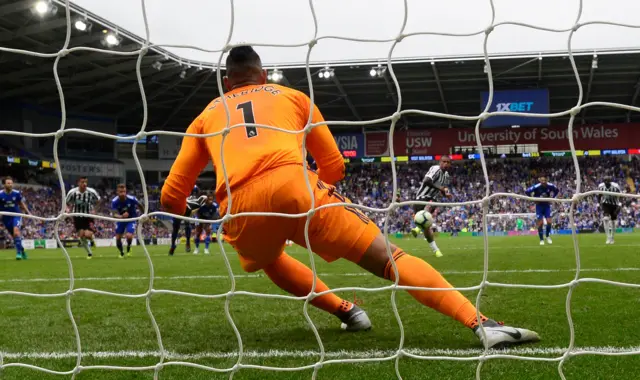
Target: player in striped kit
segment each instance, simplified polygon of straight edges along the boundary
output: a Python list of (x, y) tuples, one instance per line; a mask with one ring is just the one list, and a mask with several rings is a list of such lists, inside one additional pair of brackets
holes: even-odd
[[(416, 200), (421, 201), (433, 202), (442, 196), (449, 198), (452, 197), (448, 187), (450, 180), (450, 176), (448, 172), (451, 166), (451, 157), (444, 155), (440, 158), (439, 165), (432, 165), (425, 176), (416, 196)], [(422, 232), (423, 232), (425, 237), (436, 257), (441, 257), (443, 256), (436, 243), (432, 227), (423, 230), (418, 226), (410, 231), (415, 238)], [(433, 215), (437, 210), (436, 206), (415, 204), (413, 206), (416, 213), (424, 209)]]
[[(207, 197), (203, 196), (198, 198), (197, 195), (199, 189), (197, 185), (194, 185), (190, 196), (187, 200), (188, 206), (184, 216), (190, 217), (192, 212), (198, 209)], [(178, 238), (180, 227), (184, 220), (177, 218), (173, 217), (173, 227), (171, 237), (171, 245), (169, 253), (170, 256), (173, 256), (176, 248), (176, 242)], [(191, 251), (190, 239), (191, 237), (191, 222), (184, 221), (185, 227), (185, 232), (186, 244), (185, 249), (187, 253)], [(200, 202), (200, 198), (203, 198)]]
[[(607, 237), (606, 244), (614, 244), (614, 234), (616, 226), (617, 217), (620, 209), (620, 204), (619, 199), (616, 195), (602, 194), (598, 194), (598, 200), (601, 205), (603, 213), (603, 219), (604, 229)], [(603, 182), (598, 185), (598, 190), (616, 193), (622, 193), (620, 186), (616, 182), (612, 182), (612, 178), (607, 176), (603, 180)]]
[[(20, 191), (13, 189), (13, 178), (6, 176), (3, 181), (3, 188), (0, 192), (0, 211), (18, 213), (21, 211), (26, 214), (30, 214)], [(16, 260), (26, 260), (27, 256), (22, 244), (22, 241), (20, 229), (22, 217), (17, 216), (2, 215), (2, 222), (5, 228), (13, 238), (16, 251)]]
[[(96, 190), (88, 186), (88, 181), (87, 177), (80, 177), (77, 182), (77, 187), (71, 189), (66, 195), (67, 212), (88, 214), (92, 214), (94, 207), (98, 204), (100, 197)], [(87, 259), (91, 259), (92, 255), (91, 244), (95, 246), (94, 237), (95, 230), (94, 225), (94, 219), (90, 217), (76, 217), (73, 218), (74, 226), (83, 247), (87, 252)]]
[[(217, 203), (214, 200), (214, 194), (210, 194), (205, 197), (204, 196), (199, 198), (200, 199), (204, 198), (204, 201), (196, 211), (197, 217), (200, 220), (212, 220), (216, 219), (218, 207)], [(204, 229), (206, 235), (204, 240), (205, 246), (204, 254), (210, 254), (209, 247), (211, 241), (212, 225), (211, 223), (198, 223), (196, 226), (196, 231), (194, 239), (195, 246), (194, 255), (198, 255), (199, 251), (200, 237)]]

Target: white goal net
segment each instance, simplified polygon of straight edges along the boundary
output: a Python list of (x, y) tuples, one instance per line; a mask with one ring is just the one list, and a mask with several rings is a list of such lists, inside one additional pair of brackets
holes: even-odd
[[(403, 324), (395, 299), (395, 292), (409, 288), (398, 284), (397, 268), (392, 260), (396, 281), (391, 285), (373, 288), (352, 287), (331, 289), (331, 292), (354, 291), (377, 292), (389, 292), (395, 317), (400, 328), (400, 339), (395, 353), (387, 357), (331, 359), (327, 357), (322, 339), (308, 312), (310, 300), (322, 294), (312, 292), (303, 297), (237, 291), (235, 278), (221, 236), (223, 225), (238, 216), (228, 213), (219, 221), (218, 242), (228, 273), (231, 285), (226, 291), (205, 297), (224, 299), (226, 317), (235, 334), (238, 346), (237, 359), (234, 365), (226, 368), (216, 368), (186, 361), (172, 361), (167, 358), (161, 330), (156, 322), (151, 300), (157, 294), (194, 295), (178, 291), (155, 288), (154, 265), (142, 235), (142, 223), (138, 223), (137, 236), (148, 263), (150, 281), (146, 292), (134, 295), (77, 287), (73, 262), (60, 239), (60, 224), (66, 218), (86, 215), (65, 212), (64, 207), (56, 218), (44, 218), (4, 212), (0, 214), (32, 218), (55, 223), (55, 236), (65, 256), (68, 266), (69, 283), (67, 291), (55, 294), (2, 291), (0, 295), (13, 295), (31, 297), (58, 297), (66, 299), (66, 308), (75, 336), (77, 358), (73, 370), (63, 372), (19, 362), (7, 362), (0, 355), (0, 370), (12, 367), (24, 367), (53, 374), (75, 376), (86, 371), (107, 369), (115, 371), (154, 370), (154, 378), (161, 377), (160, 371), (167, 366), (189, 366), (227, 374), (231, 378), (241, 369), (249, 368), (267, 371), (294, 371), (313, 370), (312, 378), (316, 378), (322, 367), (335, 364), (394, 361), (397, 378), (402, 379), (400, 363), (403, 357), (421, 360), (477, 361), (476, 379), (480, 379), (482, 365), (490, 360), (503, 359), (556, 362), (560, 378), (564, 379), (563, 366), (566, 360), (577, 355), (605, 355), (600, 351), (574, 350), (575, 334), (572, 318), (572, 294), (578, 283), (589, 282), (638, 288), (637, 284), (615, 282), (594, 278), (581, 278), (581, 259), (574, 221), (574, 208), (582, 198), (600, 193), (596, 191), (583, 192), (580, 170), (573, 139), (573, 131), (576, 115), (588, 107), (615, 107), (637, 112), (640, 108), (622, 104), (605, 102), (582, 103), (585, 98), (582, 83), (572, 53), (572, 39), (578, 30), (594, 24), (605, 24), (622, 28), (638, 28), (640, 25), (627, 25), (604, 21), (581, 22), (582, 0), (577, 15), (565, 15), (575, 20), (571, 28), (555, 29), (515, 22), (495, 22), (495, 10), (492, 1), (487, 4), (492, 10), (492, 22), (474, 33), (444, 33), (436, 30), (405, 34), (408, 9), (407, 1), (403, 1), (404, 21), (397, 31), (397, 37), (384, 41), (373, 41), (337, 36), (316, 35), (301, 46), (308, 46), (306, 69), (312, 105), (315, 100), (309, 62), (312, 50), (320, 40), (331, 39), (360, 42), (391, 42), (385, 65), (398, 96), (396, 112), (382, 119), (357, 122), (349, 121), (329, 121), (317, 124), (311, 124), (312, 114), (305, 129), (299, 132), (305, 136), (317, 125), (349, 125), (366, 127), (384, 122), (390, 123), (389, 143), (393, 183), (393, 196), (387, 208), (374, 208), (353, 204), (349, 205), (370, 212), (386, 212), (390, 217), (398, 207), (421, 202), (397, 202), (398, 187), (393, 140), (398, 121), (405, 115), (418, 115), (476, 122), (475, 135), (486, 187), (484, 198), (468, 202), (435, 204), (441, 207), (464, 205), (481, 205), (484, 246), (483, 279), (475, 286), (457, 289), (463, 291), (477, 291), (476, 306), (479, 313), (482, 309), (483, 292), (489, 287), (530, 288), (538, 289), (555, 288), (566, 289), (566, 316), (570, 334), (567, 349), (555, 358), (508, 354), (486, 349), (480, 355), (464, 356), (431, 356), (419, 355), (405, 349)], [(575, 255), (575, 277), (567, 283), (550, 286), (489, 282), (487, 278), (489, 267), (488, 225), (491, 218), (488, 213), (490, 202), (496, 198), (511, 197), (534, 202), (530, 197), (509, 193), (491, 193), (480, 130), (482, 121), (495, 115), (509, 116), (515, 112), (489, 112), (494, 86), (487, 45), (494, 30), (507, 26), (530, 28), (553, 33), (569, 33), (566, 47), (569, 61), (574, 72), (578, 94), (577, 102), (573, 108), (550, 114), (516, 113), (520, 116), (532, 118), (570, 116), (567, 133), (576, 174), (576, 185), (571, 199), (534, 199), (540, 201), (571, 204), (569, 215)], [(393, 51), (403, 40), (420, 35), (463, 37), (484, 35), (483, 49), (489, 92), (489, 100), (483, 112), (473, 117), (433, 112), (422, 109), (404, 109), (402, 101), (402, 90), (394, 72)], [(145, 298), (147, 313), (156, 334), (159, 359), (154, 366), (144, 368), (121, 366), (83, 366), (83, 338), (74, 317), (73, 294), (88, 293), (127, 298)], [(312, 365), (290, 368), (271, 367), (245, 363), (242, 337), (228, 308), (238, 293), (247, 296), (301, 301), (305, 317), (318, 345), (318, 361)], [(53, 133), (41, 134), (0, 130), (0, 135), (15, 135), (30, 138), (54, 138), (54, 157), (64, 205), (65, 192), (58, 154), (58, 143), (67, 132), (82, 133), (109, 139), (122, 139), (122, 137), (84, 129), (66, 129), (65, 90), (61, 84), (57, 69), (59, 62), (72, 52), (89, 51), (137, 58), (136, 72), (142, 98), (144, 117), (138, 133), (130, 139), (138, 139), (153, 135), (187, 136), (187, 134), (167, 131), (147, 132), (147, 100), (140, 70), (143, 56), (152, 48), (144, 0), (140, 1), (146, 29), (143, 43), (137, 51), (119, 52), (82, 46), (68, 47), (73, 23), (68, 0), (60, 4), (66, 13), (66, 39), (63, 47), (56, 53), (46, 54), (32, 51), (0, 47), (2, 52), (54, 59), (53, 71), (60, 99), (62, 121), (59, 130)], [(161, 212), (150, 212), (144, 173), (138, 157), (135, 142), (132, 147), (133, 156), (142, 184), (144, 195), (144, 213), (134, 220), (142, 222), (153, 216), (176, 216)], [(234, 45), (230, 43), (233, 37), (235, 19), (232, 11), (229, 33), (225, 45), (215, 52), (220, 55), (215, 66), (220, 68), (224, 56)], [(272, 126), (255, 124), (228, 125), (220, 134), (226, 136), (231, 129), (249, 127), (278, 130), (284, 133), (293, 133)], [(308, 242), (308, 223), (317, 211), (311, 195), (312, 206), (309, 212), (300, 215), (278, 214), (283, 218), (307, 218), (305, 233)], [(308, 1), (316, 32), (318, 23), (313, 1)], [(222, 70), (217, 70), (218, 92), (223, 95)], [(114, 222), (123, 220), (104, 216), (92, 215), (92, 217)], [(310, 267), (316, 275), (313, 252), (309, 250)], [(222, 169), (227, 190), (229, 181), (222, 156)], [(287, 45), (247, 43), (257, 47), (264, 46), (292, 47)], [(226, 115), (230, 115), (226, 99), (221, 96)], [(249, 217), (268, 214), (255, 212), (242, 214)], [(308, 176), (305, 171), (306, 188), (312, 193)], [(302, 148), (302, 156), (307, 157), (306, 138)], [(388, 216), (385, 220), (383, 231), (388, 236)], [(234, 197), (228, 189), (229, 210)], [(342, 207), (347, 203), (341, 203), (322, 207)], [(616, 355), (638, 354), (638, 352), (620, 352)], [(387, 252), (391, 259), (391, 253), (387, 239)], [(194, 222), (195, 218), (177, 217)], [(200, 138), (212, 135), (189, 135)], [(635, 197), (624, 193), (624, 197)]]

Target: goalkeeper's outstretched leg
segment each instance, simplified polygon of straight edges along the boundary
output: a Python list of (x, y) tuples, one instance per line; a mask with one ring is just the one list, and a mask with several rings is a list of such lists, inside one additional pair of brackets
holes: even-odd
[[(271, 280), (275, 284), (284, 290), (296, 296), (300, 297), (308, 295), (312, 289), (313, 273), (311, 269), (299, 261), (288, 255), (284, 251), (275, 261), (263, 268), (264, 271)], [(328, 293), (323, 295), (316, 297), (309, 302), (313, 305), (318, 308), (336, 316), (342, 323), (342, 328), (348, 331), (354, 331), (369, 330), (371, 327), (371, 323), (365, 311), (356, 305), (339, 297), (333, 293)], [(326, 284), (316, 276), (316, 283), (315, 292), (318, 293), (328, 291), (329, 289)]]
[[(482, 320), (478, 321), (476, 308), (466, 297), (456, 290), (442, 290), (440, 291), (408, 291), (411, 296), (424, 305), (436, 310), (456, 320), (472, 330), (479, 339), (489, 348), (503, 348), (511, 345), (539, 341), (539, 337), (536, 332), (522, 328), (505, 326), (480, 314)], [(390, 243), (393, 260), (396, 266), (400, 285), (442, 289), (453, 288), (439, 272), (422, 259), (406, 253), (401, 249)], [(384, 236), (380, 232), (356, 263), (373, 274), (391, 281), (395, 281), (396, 273), (393, 269), (393, 265), (387, 254)], [(481, 334), (480, 323), (485, 328), (486, 340)]]

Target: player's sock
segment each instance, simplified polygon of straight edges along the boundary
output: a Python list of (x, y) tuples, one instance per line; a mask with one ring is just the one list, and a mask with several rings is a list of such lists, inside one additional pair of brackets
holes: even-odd
[(16, 250), (17, 254), (21, 254), (24, 252), (24, 248), (22, 244), (22, 240), (21, 236), (17, 236), (15, 237), (14, 238), (14, 246)]
[[(442, 313), (460, 322), (470, 328), (477, 326), (476, 309), (474, 305), (464, 296), (459, 291), (410, 291), (407, 292), (421, 303)], [(429, 288), (452, 288), (453, 286), (446, 281), (441, 274), (425, 261), (419, 258), (407, 254), (402, 250), (398, 248), (393, 254), (400, 277), (399, 284), (401, 285), (422, 287)], [(395, 274), (391, 262), (388, 262), (385, 269), (384, 277), (395, 282)]]
[(131, 239), (127, 239), (127, 253), (129, 253), (131, 249), (132, 241), (132, 237)]
[[(305, 296), (310, 292), (313, 279), (313, 273), (311, 269), (299, 261), (283, 252), (276, 260), (263, 270), (271, 280), (275, 284), (284, 290), (296, 296)], [(315, 298), (310, 303), (316, 307), (329, 313), (336, 314), (339, 318), (341, 312), (347, 312), (354, 306), (349, 302), (343, 300), (332, 292)], [(320, 279), (316, 277), (316, 292), (322, 292), (330, 289)]]
[(176, 220), (174, 220), (172, 233), (171, 236), (171, 248), (174, 249), (175, 249), (176, 245), (176, 242), (178, 238), (179, 229), (180, 227), (180, 223), (176, 222)]
[(191, 226), (190, 228), (189, 223), (187, 223), (187, 225), (185, 228), (186, 245), (189, 246), (190, 246), (191, 230)]
[(549, 237), (550, 235), (551, 230), (551, 226), (552, 225), (548, 224), (546, 226), (546, 237)]
[(89, 256), (92, 256), (92, 252), (90, 246), (90, 244), (87, 238), (82, 236), (81, 241), (83, 247), (87, 252)]
[(200, 248), (199, 247), (200, 241), (200, 237), (197, 233), (195, 237), (194, 236), (194, 241), (196, 249)]
[(606, 215), (603, 219), (603, 226), (606, 237), (609, 239), (611, 238), (610, 231), (610, 218), (607, 216)]
[(122, 240), (120, 239), (116, 239), (116, 244), (117, 248), (122, 256), (123, 254), (124, 256)]
[(434, 253), (435, 252), (439, 250), (439, 249), (435, 241), (435, 240), (431, 242), (429, 242), (429, 244), (430, 246)]
[(610, 220), (609, 223), (610, 233), (609, 235), (612, 241), (614, 238), (614, 237), (616, 226), (616, 221), (614, 220)]
[(541, 241), (544, 240), (543, 232), (543, 228), (544, 227), (540, 226), (538, 228), (538, 234)]
[(209, 249), (209, 244), (210, 246), (211, 239), (210, 235), (207, 235), (205, 238), (205, 249)]

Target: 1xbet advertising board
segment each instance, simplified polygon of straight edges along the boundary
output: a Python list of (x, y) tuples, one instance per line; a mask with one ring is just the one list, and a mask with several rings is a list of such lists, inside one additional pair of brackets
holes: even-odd
[[(533, 113), (544, 114), (549, 113), (549, 94), (547, 89), (533, 89), (529, 90), (516, 90), (494, 91), (492, 102), (488, 112), (502, 112)], [(492, 127), (511, 126), (515, 125), (524, 126), (528, 125), (541, 126), (549, 125), (549, 118), (529, 117), (523, 117), (515, 115), (511, 116), (493, 116), (483, 121), (483, 126), (488, 127)], [(484, 110), (489, 98), (489, 92), (481, 92), (481, 111)]]

